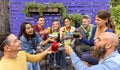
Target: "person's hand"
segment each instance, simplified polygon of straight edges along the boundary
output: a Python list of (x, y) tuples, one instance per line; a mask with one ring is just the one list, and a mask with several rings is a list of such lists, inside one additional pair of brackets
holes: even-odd
[(65, 39), (66, 37), (65, 33), (62, 33), (62, 39)]
[(39, 35), (40, 33), (40, 35), (44, 34), (48, 34), (48, 30), (46, 29), (42, 30), (44, 31), (40, 31)]
[(49, 34), (51, 32), (48, 32), (48, 29), (46, 29), (43, 31), (45, 34)]
[(81, 33), (79, 39), (81, 40), (83, 36), (82, 37)]
[(73, 50), (69, 45), (65, 44), (65, 49), (66, 53), (70, 55), (73, 51)]
[(47, 39), (51, 42), (55, 41), (55, 38), (54, 37), (50, 37)]
[(54, 53), (53, 52), (51, 46), (49, 48), (44, 51), (45, 52), (48, 54)]

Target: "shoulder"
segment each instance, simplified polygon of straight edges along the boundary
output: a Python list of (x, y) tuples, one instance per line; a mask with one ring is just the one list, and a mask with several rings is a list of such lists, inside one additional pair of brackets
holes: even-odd
[(113, 66), (116, 67), (120, 66), (120, 54), (116, 51), (114, 52), (106, 58), (105, 62), (110, 64), (106, 64), (109, 66), (113, 65), (112, 68)]
[(38, 28), (38, 25), (36, 24), (32, 26), (35, 28)]
[(36, 27), (39, 25), (36, 24), (32, 26)]
[(60, 34), (62, 30), (63, 32), (65, 29), (65, 27), (61, 27), (60, 30)]
[(93, 29), (93, 31), (96, 31), (97, 28), (94, 24)]
[(28, 53), (24, 51), (19, 51), (18, 54), (18, 56), (22, 55), (26, 55)]
[(97, 25), (91, 24), (90, 23), (90, 27), (95, 28), (96, 26)]
[(110, 28), (108, 28), (108, 30), (107, 28), (105, 32), (112, 32), (114, 31)]
[(75, 31), (77, 29), (75, 27), (71, 26), (71, 30)]
[(71, 26), (72, 29), (77, 29), (75, 27)]
[(20, 38), (21, 41), (25, 41), (26, 43), (27, 40), (23, 34)]
[(60, 29), (62, 30), (66, 27), (62, 27)]
[(38, 37), (40, 37), (38, 33), (36, 32), (35, 31), (35, 36)]

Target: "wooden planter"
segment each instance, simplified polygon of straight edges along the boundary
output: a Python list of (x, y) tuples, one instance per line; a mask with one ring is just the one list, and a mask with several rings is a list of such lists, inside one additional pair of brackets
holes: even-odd
[(30, 10), (29, 11), (30, 13), (35, 12), (39, 12), (39, 8), (37, 7), (33, 7), (28, 9)]
[(52, 7), (47, 7), (46, 10), (46, 12), (52, 12)]
[(45, 12), (59, 12), (59, 8), (57, 7), (47, 7)]
[(53, 12), (59, 12), (59, 8), (55, 7), (53, 7)]

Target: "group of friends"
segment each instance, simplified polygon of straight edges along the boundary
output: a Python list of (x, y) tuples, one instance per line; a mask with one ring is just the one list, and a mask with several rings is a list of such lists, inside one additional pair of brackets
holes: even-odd
[[(56, 62), (57, 66), (61, 68), (61, 70), (66, 70), (66, 60), (65, 58), (67, 53), (71, 59), (73, 65), (76, 70), (95, 70), (93, 69), (100, 70), (119, 70), (120, 68), (120, 55), (117, 49), (116, 49), (119, 42), (119, 38), (115, 33), (115, 25), (110, 13), (109, 12), (104, 10), (100, 10), (96, 15), (95, 17), (95, 21), (96, 25), (91, 24), (91, 19), (89, 15), (83, 15), (82, 20), (82, 25), (77, 28), (74, 27), (70, 25), (71, 22), (69, 17), (65, 17), (63, 20), (64, 25), (62, 28), (59, 20), (53, 20), (51, 28), (44, 28), (45, 24), (45, 20), (43, 16), (39, 16), (37, 20), (37, 24), (36, 25), (32, 25), (32, 24), (28, 22), (24, 22), (20, 27), (20, 31), (18, 37), (17, 37), (13, 34), (7, 34), (2, 37), (0, 37), (0, 47), (1, 55), (0, 66), (0, 70), (15, 70), (13, 69), (20, 70), (40, 70), (40, 68), (39, 61), (40, 61), (46, 57), (48, 54), (50, 58), (49, 57), (50, 66), (54, 64), (54, 55), (56, 58)], [(55, 52), (52, 51), (51, 45), (48, 46), (49, 43), (50, 44), (55, 41), (65, 45), (63, 45), (65, 50), (59, 51), (56, 52), (56, 57), (54, 54)], [(64, 43), (67, 36), (68, 31), (72, 35), (75, 31), (79, 33), (79, 38), (75, 38), (71, 37), (70, 36), (70, 44)], [(46, 49), (42, 50), (41, 48), (47, 46), (49, 47)], [(73, 48), (69, 47), (72, 45), (69, 45), (72, 44), (75, 46)], [(57, 34), (54, 36), (50, 36), (50, 34)]]

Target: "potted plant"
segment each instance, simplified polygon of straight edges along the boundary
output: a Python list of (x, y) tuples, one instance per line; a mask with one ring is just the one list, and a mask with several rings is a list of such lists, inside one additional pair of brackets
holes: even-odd
[(58, 3), (54, 4), (55, 3), (50, 3), (48, 6), (49, 10), (53, 12), (59, 12), (60, 10), (59, 6), (58, 8)]
[(30, 13), (38, 12), (40, 14), (38, 15), (43, 15), (43, 11), (45, 11), (46, 7), (46, 5), (44, 4), (33, 2), (27, 2), (25, 5), (24, 12), (26, 16), (30, 16)]
[(43, 12), (54, 12), (52, 13), (57, 12), (59, 12), (61, 14), (61, 18), (65, 17), (66, 15), (66, 8), (62, 5), (64, 4), (59, 3), (53, 4), (55, 3), (51, 3), (47, 6), (44, 4), (33, 2), (27, 2), (25, 5), (24, 12), (26, 16), (30, 16), (31, 12), (37, 12), (40, 14), (38, 15), (43, 15)]
[(67, 11), (65, 7), (62, 3), (57, 3), (53, 4), (55, 3), (51, 3), (47, 6), (50, 7), (52, 7), (52, 12), (59, 12), (61, 14), (61, 18), (59, 19), (62, 19), (67, 16), (67, 12), (66, 14)]
[(43, 15), (43, 13), (46, 9), (46, 5), (44, 4), (39, 3), (39, 15)]
[(71, 20), (71, 25), (74, 26), (77, 24), (77, 25), (81, 25), (82, 21), (82, 15), (78, 14), (70, 14), (69, 16)]
[(32, 12), (36, 12), (39, 11), (38, 4), (35, 2), (27, 2), (25, 5), (24, 12), (26, 16), (30, 16), (31, 11)]

